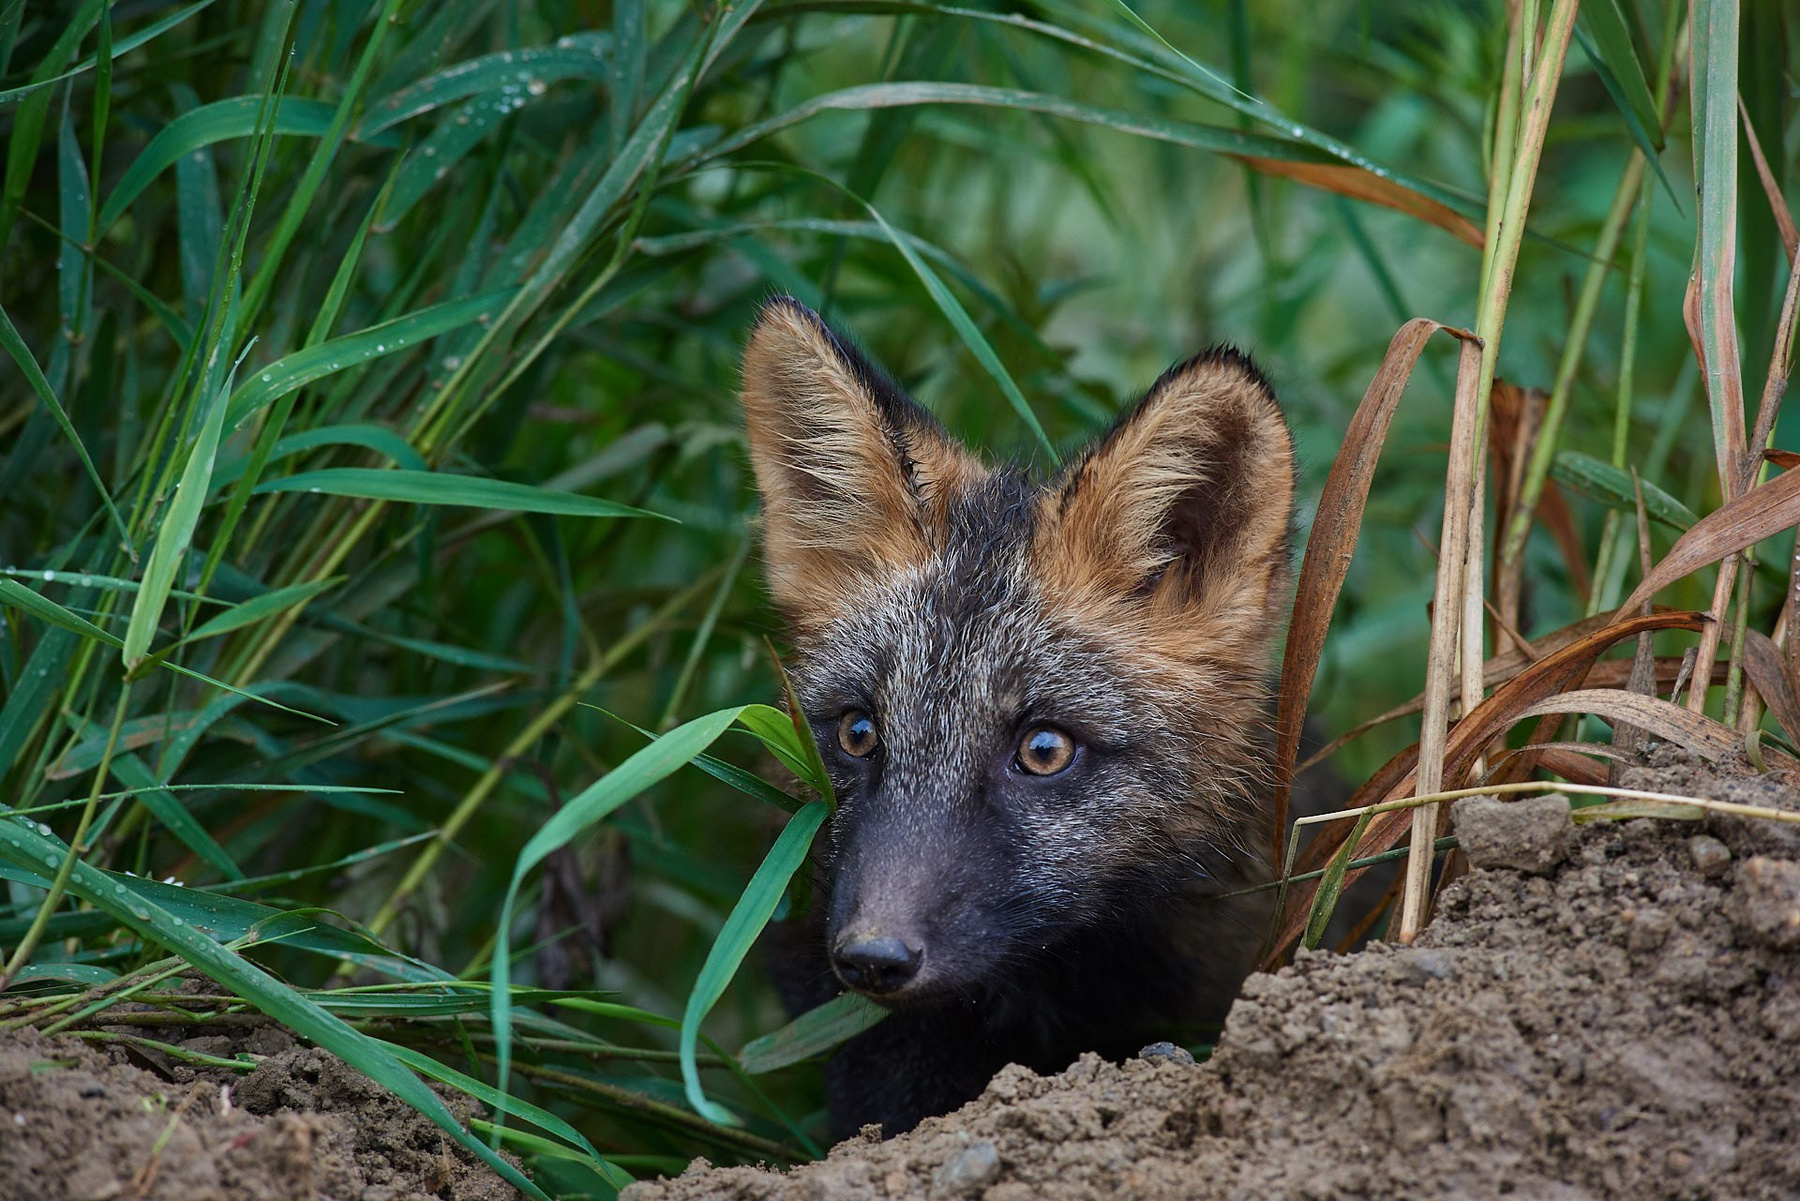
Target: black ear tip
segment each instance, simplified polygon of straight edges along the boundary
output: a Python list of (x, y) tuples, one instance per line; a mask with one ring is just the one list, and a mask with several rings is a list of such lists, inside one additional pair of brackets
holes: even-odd
[(1151, 389), (1152, 394), (1164, 385), (1196, 372), (1208, 370), (1234, 375), (1250, 386), (1273, 408), (1279, 411), (1280, 407), (1276, 392), (1269, 378), (1248, 353), (1228, 344), (1220, 343), (1210, 347), (1169, 368)]

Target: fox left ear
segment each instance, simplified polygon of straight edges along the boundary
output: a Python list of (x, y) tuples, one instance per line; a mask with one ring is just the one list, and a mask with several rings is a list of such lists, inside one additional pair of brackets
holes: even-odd
[(1148, 603), (1150, 613), (1179, 619), (1166, 633), (1215, 639), (1236, 629), (1260, 645), (1278, 629), (1286, 582), (1295, 483), (1291, 436), (1267, 380), (1246, 357), (1226, 349), (1200, 355), (1167, 371), (1137, 405), (1065, 472), (1044, 498), (1033, 554), (1036, 568), (1056, 592), (1082, 607), (1097, 605), (1114, 612), (1117, 602)]
[(742, 392), (752, 464), (763, 505), (765, 562), (771, 594), (793, 626), (819, 625), (848, 608), (868, 581), (923, 563), (942, 540), (949, 499), (986, 471), (977, 459), (947, 437), (937, 421), (800, 302), (783, 296), (765, 304), (752, 331), (744, 359)]

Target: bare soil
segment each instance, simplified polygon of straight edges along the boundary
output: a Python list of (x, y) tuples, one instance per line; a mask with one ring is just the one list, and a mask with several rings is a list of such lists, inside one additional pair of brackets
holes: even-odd
[[(262, 1059), (251, 1073), (188, 1066), (158, 1053), (109, 1044), (100, 1049), (71, 1037), (46, 1038), (30, 1029), (0, 1034), (0, 1199), (7, 1201), (380, 1201), (511, 1201), (520, 1194), (406, 1104), (326, 1052), (302, 1046), (275, 1025), (258, 1025), (225, 1033), (138, 1027), (129, 1030), (221, 1058), (245, 1051)], [(462, 1120), (479, 1113), (467, 1099), (446, 1090), (441, 1093)]]
[[(1114, 1065), (1089, 1056), (1054, 1078), (1008, 1067), (969, 1106), (886, 1143), (873, 1131), (838, 1146), (825, 1161), (784, 1172), (694, 1164), (680, 1179), (632, 1185), (626, 1201), (981, 1197), (985, 1201), (1132, 1198), (1530, 1197), (1535, 1198), (1792, 1198), (1800, 1195), (1800, 826), (1712, 816), (1701, 822), (1603, 822), (1537, 836), (1512, 867), (1479, 867), (1448, 889), (1435, 921), (1413, 948), (1379, 945), (1349, 956), (1304, 952), (1292, 968), (1250, 980), (1213, 1059), (1196, 1067), (1165, 1058)], [(1791, 781), (1709, 768), (1666, 748), (1625, 782), (1640, 788), (1799, 809)]]

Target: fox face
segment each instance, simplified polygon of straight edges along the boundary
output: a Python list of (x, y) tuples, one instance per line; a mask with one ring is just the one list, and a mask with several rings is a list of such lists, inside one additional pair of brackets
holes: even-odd
[(840, 982), (899, 1010), (1031, 991), (1020, 983), (1060, 970), (1073, 943), (1143, 926), (1176, 900), (1255, 879), (1269, 838), (1258, 782), (1271, 643), (1282, 625), (1294, 483), (1291, 439), (1268, 385), (1245, 357), (1223, 350), (1174, 366), (1106, 433), (1051, 478), (983, 463), (802, 304), (782, 297), (762, 309), (746, 352), (743, 395), (754, 471), (762, 500), (768, 586), (792, 633), (795, 686), (840, 800), (818, 852), (825, 951)]

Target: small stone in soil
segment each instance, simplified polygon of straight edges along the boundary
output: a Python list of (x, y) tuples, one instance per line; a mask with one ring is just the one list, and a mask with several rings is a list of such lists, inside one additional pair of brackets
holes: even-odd
[(1689, 840), (1689, 850), (1696, 868), (1704, 876), (1711, 878), (1721, 875), (1729, 865), (1732, 857), (1729, 847), (1722, 841), (1709, 835), (1697, 835)]
[(1159, 1041), (1145, 1046), (1139, 1053), (1139, 1058), (1151, 1062), (1165, 1062), (1191, 1066), (1195, 1061), (1191, 1053), (1184, 1048), (1167, 1041)]
[(1481, 869), (1505, 868), (1533, 874), (1547, 874), (1565, 859), (1573, 827), (1567, 797), (1557, 794), (1506, 801), (1484, 796), (1460, 799), (1452, 805), (1452, 822), (1459, 844), (1472, 866)]
[(933, 1184), (947, 1192), (971, 1192), (989, 1183), (1000, 1173), (1000, 1163), (998, 1153), (994, 1143), (985, 1140), (968, 1146), (939, 1168), (933, 1175)]

